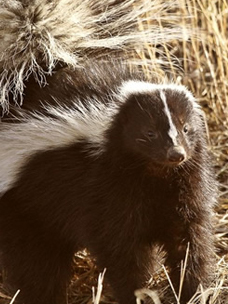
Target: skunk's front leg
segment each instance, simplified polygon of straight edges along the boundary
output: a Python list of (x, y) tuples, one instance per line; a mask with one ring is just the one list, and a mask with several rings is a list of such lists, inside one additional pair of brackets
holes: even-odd
[[(195, 294), (200, 283), (204, 288), (208, 286), (212, 274), (213, 258), (213, 239), (211, 230), (208, 224), (204, 225), (194, 222), (189, 225), (183, 236), (180, 235), (169, 239), (171, 240), (164, 245), (167, 252), (167, 264), (170, 268), (170, 278), (181, 304), (186, 304)], [(186, 262), (186, 268), (184, 268), (185, 260)]]

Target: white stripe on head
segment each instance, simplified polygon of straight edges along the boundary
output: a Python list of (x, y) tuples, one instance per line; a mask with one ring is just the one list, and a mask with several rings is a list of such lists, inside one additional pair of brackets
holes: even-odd
[(166, 97), (163, 91), (161, 89), (160, 94), (160, 96), (164, 106), (164, 112), (166, 115), (168, 119), (169, 125), (169, 129), (168, 133), (170, 137), (171, 138), (174, 145), (177, 145), (177, 137), (178, 133), (176, 128), (172, 120), (171, 114), (167, 104)]

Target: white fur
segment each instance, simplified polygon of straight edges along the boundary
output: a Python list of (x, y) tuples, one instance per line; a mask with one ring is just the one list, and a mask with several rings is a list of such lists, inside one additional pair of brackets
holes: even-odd
[[(31, 118), (24, 117), (21, 123), (16, 124), (12, 123), (0, 123), (0, 166), (1, 170), (0, 179), (0, 193), (3, 193), (12, 186), (16, 179), (21, 167), (23, 166), (30, 156), (39, 151), (43, 151), (69, 145), (70, 143), (78, 142), (82, 139), (86, 139), (91, 145), (102, 149), (102, 143), (104, 143), (104, 132), (108, 127), (116, 107), (110, 107), (109, 109), (101, 104), (97, 104), (96, 101), (92, 101), (88, 110), (80, 104), (76, 109), (56, 108), (50, 108), (49, 112), (55, 116), (55, 119), (36, 114)], [(82, 112), (79, 114), (78, 109)], [(102, 151), (98, 151), (100, 154)]]
[(172, 120), (171, 114), (167, 104), (166, 97), (163, 91), (161, 89), (160, 94), (160, 96), (164, 106), (164, 113), (166, 114), (169, 124), (169, 129), (168, 133), (170, 137), (171, 138), (174, 145), (177, 145), (177, 137), (178, 133), (176, 128)]
[(160, 91), (168, 89), (181, 93), (183, 93), (186, 97), (192, 104), (195, 109), (200, 109), (200, 105), (197, 103), (195, 99), (191, 93), (185, 86), (172, 83), (166, 84), (157, 84), (146, 82), (135, 80), (128, 80), (130, 81), (125, 81), (122, 85), (119, 90), (120, 94), (124, 97), (128, 97), (133, 94), (142, 93), (152, 93), (155, 91)]

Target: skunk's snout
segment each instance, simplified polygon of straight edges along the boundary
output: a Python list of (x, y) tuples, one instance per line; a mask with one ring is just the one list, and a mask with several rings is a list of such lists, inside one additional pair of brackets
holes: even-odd
[(186, 158), (186, 154), (185, 149), (181, 146), (174, 146), (170, 148), (169, 147), (167, 154), (167, 160), (171, 163), (179, 163), (183, 162)]

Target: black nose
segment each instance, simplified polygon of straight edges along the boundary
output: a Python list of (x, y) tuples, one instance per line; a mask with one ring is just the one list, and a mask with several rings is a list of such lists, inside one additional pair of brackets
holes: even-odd
[(181, 146), (176, 146), (169, 148), (169, 149), (167, 153), (167, 158), (169, 162), (174, 163), (179, 163), (185, 160), (186, 158), (186, 153), (183, 147)]

